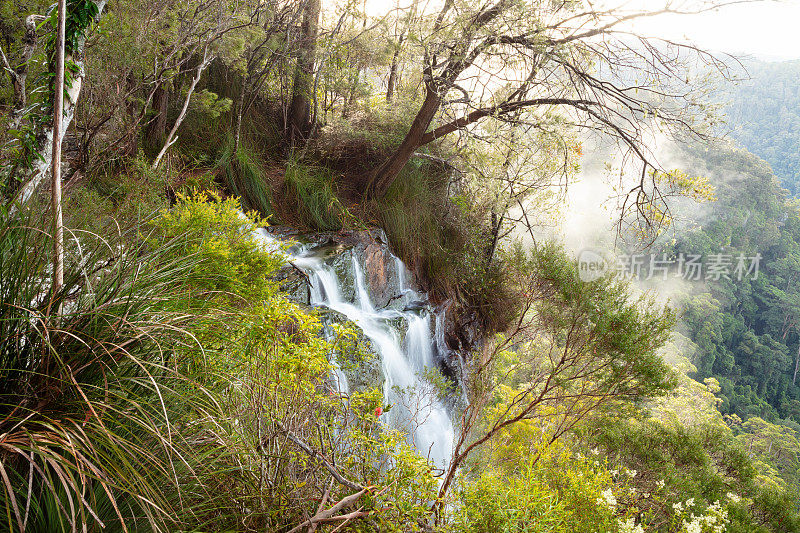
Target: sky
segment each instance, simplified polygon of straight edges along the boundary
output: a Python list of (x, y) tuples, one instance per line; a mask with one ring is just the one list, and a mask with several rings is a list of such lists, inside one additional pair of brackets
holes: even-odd
[[(800, 32), (797, 27), (800, 22), (800, 0), (776, 0), (744, 1), (709, 13), (688, 16), (666, 15), (636, 22), (635, 30), (640, 33), (673, 39), (687, 39), (705, 49), (739, 55), (746, 55), (765, 60), (781, 60), (800, 59)], [(639, 10), (644, 9), (654, 10), (664, 6), (665, 0), (603, 0), (593, 2)], [(372, 14), (385, 13), (397, 5), (408, 5), (410, 0), (366, 0), (368, 12)], [(672, 0), (674, 4), (686, 5), (699, 4), (697, 0)], [(485, 4), (485, 0), (473, 0), (476, 6)], [(429, 0), (423, 0), (422, 4), (437, 4)]]
[[(740, 55), (745, 54), (766, 60), (781, 60), (800, 59), (800, 32), (797, 27), (800, 22), (800, 0), (767, 1), (751, 2), (728, 6), (717, 11), (699, 15), (683, 16), (666, 16), (637, 23), (637, 29), (660, 36), (668, 36), (672, 38), (686, 38), (706, 49)], [(640, 4), (656, 8), (661, 3), (656, 0), (641, 0)]]

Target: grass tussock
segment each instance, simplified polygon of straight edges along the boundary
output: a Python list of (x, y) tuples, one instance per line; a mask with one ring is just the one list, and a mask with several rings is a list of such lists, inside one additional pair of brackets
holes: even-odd
[(179, 310), (184, 299), (173, 282), (192, 269), (192, 258), (165, 260), (170, 244), (161, 249), (126, 248), (133, 237), (122, 232), (102, 237), (84, 232), (67, 232), (67, 257), (63, 290), (51, 295), (49, 280), (49, 236), (36, 228), (39, 218), (28, 211), (4, 218), (0, 227), (0, 295), (0, 426), (2, 455), (0, 503), (5, 509), (5, 526), (12, 531), (69, 531), (88, 523), (92, 529), (123, 530), (126, 519), (133, 518), (158, 530), (177, 510), (168, 493), (177, 472), (185, 473), (189, 465), (182, 453), (193, 432), (176, 432), (173, 419), (174, 398), (192, 399), (201, 411), (207, 403), (186, 384), (179, 371), (185, 362), (176, 357), (176, 347), (190, 346), (195, 342), (186, 331), (187, 315)]
[(223, 183), (231, 194), (241, 199), (243, 206), (249, 209), (257, 210), (264, 218), (274, 213), (274, 200), (270, 181), (262, 159), (244, 143), (241, 143), (234, 153), (235, 144), (233, 138), (229, 136), (226, 141), (224, 147), (217, 164)]
[(331, 169), (302, 162), (296, 159), (290, 159), (286, 164), (284, 179), (281, 189), (282, 209), (279, 218), (301, 228), (319, 231), (337, 231), (354, 222), (348, 210), (340, 199), (336, 186), (334, 173)]

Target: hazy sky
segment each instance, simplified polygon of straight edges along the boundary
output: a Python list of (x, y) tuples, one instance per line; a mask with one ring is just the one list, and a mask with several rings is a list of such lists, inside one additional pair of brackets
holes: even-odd
[[(637, 22), (649, 33), (679, 38), (684, 36), (704, 48), (739, 54), (743, 53), (766, 59), (777, 60), (796, 59), (800, 58), (800, 32), (797, 27), (800, 22), (800, 0), (771, 1), (730, 5), (712, 13), (688, 16), (666, 16), (644, 22)], [(647, 0), (641, 3), (657, 8), (660, 2)]]
[[(777, 60), (800, 59), (800, 0), (764, 0), (755, 2), (747, 2), (722, 8), (716, 12), (687, 16), (665, 16), (637, 21), (635, 28), (637, 32), (679, 40), (684, 37), (706, 49), (723, 52), (752, 55), (764, 59)], [(655, 10), (663, 7), (665, 0), (595, 0), (595, 4), (622, 6), (628, 9), (646, 9)], [(410, 0), (366, 0), (368, 11), (374, 14), (385, 13), (397, 5), (406, 6)], [(674, 4), (685, 6), (694, 4), (694, 0), (673, 0)], [(438, 0), (422, 0), (421, 5), (436, 5)], [(476, 6), (483, 5), (487, 0), (473, 0)]]

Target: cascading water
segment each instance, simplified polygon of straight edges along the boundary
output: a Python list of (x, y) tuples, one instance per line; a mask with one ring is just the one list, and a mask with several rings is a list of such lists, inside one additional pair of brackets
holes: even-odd
[[(382, 415), (382, 421), (387, 425), (408, 431), (411, 443), (438, 468), (446, 468), (453, 445), (454, 433), (453, 426), (445, 406), (439, 399), (434, 388), (424, 377), (429, 372), (437, 370), (433, 354), (445, 348), (440, 331), (443, 321), (436, 313), (427, 309), (427, 298), (413, 289), (408, 282), (408, 271), (398, 257), (390, 256), (394, 264), (393, 273), (397, 278), (391, 282), (398, 288), (392, 308), (377, 309), (371, 300), (364, 277), (363, 265), (359, 261), (356, 254), (352, 254), (350, 268), (335, 268), (318, 248), (300, 246), (298, 252), (288, 255), (287, 259), (307, 274), (310, 281), (310, 303), (339, 312), (357, 325), (370, 340), (380, 357), (384, 376), (384, 399), (393, 407)], [(348, 392), (349, 385), (343, 373), (337, 367), (336, 376), (341, 392)], [(265, 241), (274, 243), (275, 239), (264, 229), (260, 234)], [(342, 287), (353, 287), (352, 295), (345, 295)], [(398, 321), (405, 332), (402, 336)]]

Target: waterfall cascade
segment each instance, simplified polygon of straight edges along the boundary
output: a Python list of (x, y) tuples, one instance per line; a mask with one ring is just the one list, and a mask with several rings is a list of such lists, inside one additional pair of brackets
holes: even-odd
[[(380, 357), (384, 379), (384, 399), (392, 407), (381, 416), (385, 424), (408, 431), (410, 441), (419, 452), (439, 468), (446, 468), (453, 445), (454, 429), (446, 407), (438, 397), (434, 388), (424, 377), (430, 372), (439, 372), (434, 357), (447, 349), (443, 340), (443, 316), (430, 307), (427, 296), (416, 291), (409, 281), (409, 273), (401, 260), (386, 250), (381, 253), (387, 256), (380, 264), (383, 275), (390, 278), (385, 282), (392, 290), (383, 307), (377, 307), (371, 296), (364, 269), (371, 265), (356, 253), (349, 253), (349, 262), (343, 255), (330, 254), (330, 247), (316, 245), (296, 245), (287, 251), (287, 260), (307, 274), (309, 281), (309, 303), (341, 313), (361, 329)], [(343, 372), (337, 369), (336, 376), (341, 392), (348, 392), (349, 385)], [(267, 230), (261, 230), (259, 234), (267, 242), (275, 244), (276, 240)]]

